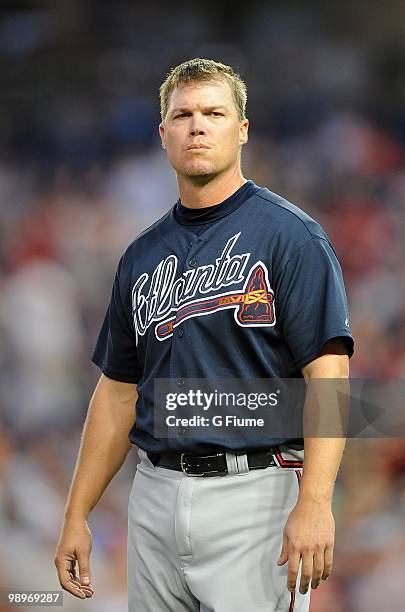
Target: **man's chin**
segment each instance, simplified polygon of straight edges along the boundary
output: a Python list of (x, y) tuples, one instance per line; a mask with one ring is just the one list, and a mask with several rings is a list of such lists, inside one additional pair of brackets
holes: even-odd
[(201, 179), (202, 181), (208, 179), (214, 175), (215, 175), (215, 171), (213, 167), (208, 165), (206, 166), (189, 166), (184, 168), (183, 173), (185, 177), (196, 180)]

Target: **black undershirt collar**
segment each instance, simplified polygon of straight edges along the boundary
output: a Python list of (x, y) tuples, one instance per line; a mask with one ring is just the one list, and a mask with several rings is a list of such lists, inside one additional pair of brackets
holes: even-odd
[(184, 206), (179, 198), (173, 209), (173, 214), (177, 222), (190, 228), (203, 229), (202, 227), (198, 228), (199, 227), (217, 220), (233, 212), (243, 205), (246, 200), (255, 192), (260, 189), (253, 181), (249, 180), (235, 192), (221, 203), (202, 208), (191, 208)]

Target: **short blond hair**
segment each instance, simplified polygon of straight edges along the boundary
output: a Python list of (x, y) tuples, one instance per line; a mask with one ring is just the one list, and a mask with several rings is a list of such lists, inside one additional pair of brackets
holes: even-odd
[(209, 59), (194, 58), (178, 65), (171, 69), (159, 89), (160, 97), (161, 118), (164, 122), (168, 109), (170, 96), (177, 86), (195, 81), (214, 81), (220, 79), (225, 79), (230, 85), (240, 121), (245, 119), (247, 96), (247, 89), (244, 82), (238, 73), (234, 71), (232, 67), (216, 61)]

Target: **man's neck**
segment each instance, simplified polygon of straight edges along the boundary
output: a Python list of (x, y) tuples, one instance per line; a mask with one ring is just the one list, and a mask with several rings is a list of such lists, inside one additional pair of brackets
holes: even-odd
[(218, 204), (224, 201), (239, 189), (243, 185), (247, 182), (240, 172), (237, 175), (229, 177), (226, 179), (222, 176), (218, 176), (214, 178), (206, 183), (199, 184), (183, 177), (177, 177), (179, 191), (181, 202), (186, 208), (202, 208)]

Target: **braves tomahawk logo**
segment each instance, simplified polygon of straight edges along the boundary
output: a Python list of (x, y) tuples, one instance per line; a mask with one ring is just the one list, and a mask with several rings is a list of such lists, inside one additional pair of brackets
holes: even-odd
[[(235, 254), (231, 255), (231, 251), (240, 236), (240, 232), (228, 240), (220, 256), (215, 260), (215, 264), (204, 265), (185, 272), (176, 280), (178, 257), (171, 255), (160, 261), (152, 274), (148, 292), (143, 293), (150, 276), (145, 272), (139, 277), (133, 287), (132, 294), (133, 318), (137, 342), (153, 322), (160, 322), (155, 328), (156, 338), (161, 341), (170, 337), (176, 327), (190, 317), (205, 316), (224, 309), (233, 309), (235, 322), (241, 326), (271, 326), (275, 325), (274, 294), (270, 286), (267, 267), (263, 262), (258, 261), (245, 273), (251, 253)], [(212, 294), (224, 288), (244, 282), (242, 289)], [(195, 299), (197, 294), (211, 293), (211, 296)]]

